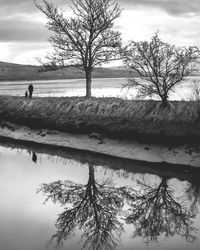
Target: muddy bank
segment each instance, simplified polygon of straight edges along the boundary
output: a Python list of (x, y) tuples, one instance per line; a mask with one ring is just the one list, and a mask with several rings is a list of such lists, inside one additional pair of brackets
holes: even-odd
[(33, 162), (33, 154), (37, 155), (42, 154), (48, 155), (53, 157), (60, 157), (64, 159), (72, 159), (83, 164), (90, 164), (94, 166), (102, 166), (119, 171), (122, 175), (126, 174), (122, 171), (127, 171), (128, 173), (141, 174), (146, 174), (146, 173), (168, 178), (176, 178), (182, 181), (188, 181), (192, 183), (198, 181), (199, 183), (199, 178), (200, 168), (177, 164), (171, 164), (164, 162), (150, 162), (134, 160), (124, 158), (116, 157), (110, 155), (94, 152), (83, 150), (79, 150), (72, 148), (60, 146), (41, 144), (43, 143), (37, 143), (30, 141), (16, 140), (11, 138), (5, 137), (0, 136), (0, 145), (7, 148), (18, 149), (26, 150), (28, 154), (32, 157)]
[(22, 97), (0, 96), (0, 121), (4, 120), (27, 126), (34, 129), (54, 129), (63, 132), (78, 134), (86, 134), (97, 133), (109, 138), (122, 140), (137, 141), (145, 143), (152, 143), (173, 145), (188, 144), (198, 144), (200, 137), (200, 105), (196, 102), (170, 102), (169, 108), (163, 109), (158, 101), (141, 101), (124, 100), (116, 98), (95, 98), (87, 99), (79, 97), (55, 97), (26, 99)]
[[(160, 169), (167, 168), (166, 163), (174, 164), (171, 168), (176, 169), (178, 165), (182, 165), (182, 169), (185, 170), (183, 166), (187, 167), (191, 166), (196, 167), (200, 167), (200, 149), (196, 146), (185, 146), (187, 145), (177, 146), (150, 145), (143, 143), (133, 142), (126, 140), (115, 140), (108, 138), (104, 137), (100, 137), (95, 134), (88, 135), (72, 134), (60, 132), (54, 130), (38, 129), (30, 129), (30, 128), (9, 123), (4, 123), (4, 127), (0, 127), (0, 141), (2, 141), (6, 138), (10, 138), (23, 142), (33, 142), (39, 145), (56, 146), (64, 148), (75, 149), (84, 151), (85, 153), (89, 152), (101, 154), (104, 158), (106, 155), (124, 159), (128, 159), (136, 161), (141, 161), (139, 165), (143, 165), (148, 167), (149, 162), (152, 169), (155, 167)], [(95, 163), (97, 157), (93, 160)], [(152, 162), (154, 166), (152, 167)]]

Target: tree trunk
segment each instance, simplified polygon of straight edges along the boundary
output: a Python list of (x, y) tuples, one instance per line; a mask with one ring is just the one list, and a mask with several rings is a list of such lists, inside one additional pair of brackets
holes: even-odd
[(161, 97), (162, 101), (162, 105), (163, 107), (167, 107), (168, 105), (168, 98), (167, 94), (163, 94)]
[(89, 178), (88, 182), (91, 186), (94, 185), (95, 185), (94, 169), (94, 168), (92, 164), (89, 164)]
[(91, 82), (92, 84), (91, 70), (88, 70), (86, 73), (86, 98), (90, 98), (91, 96)]

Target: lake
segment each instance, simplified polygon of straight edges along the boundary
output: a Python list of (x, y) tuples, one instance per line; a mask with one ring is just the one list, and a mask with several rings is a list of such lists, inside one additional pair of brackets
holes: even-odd
[[(34, 96), (85, 96), (85, 79), (63, 79), (61, 80), (49, 80), (35, 81), (31, 81), (34, 86)], [(92, 84), (92, 95), (98, 97), (118, 97), (122, 98), (127, 99), (135, 98), (137, 92), (133, 89), (129, 90), (121, 87), (128, 82), (123, 78), (103, 78), (105, 79), (98, 78), (94, 78)], [(172, 100), (189, 100), (193, 98), (194, 81), (200, 87), (200, 77), (189, 77), (180, 85), (175, 88), (175, 91), (170, 94), (169, 99)], [(24, 96), (25, 91), (26, 91), (30, 81), (15, 81), (6, 82), (0, 81), (0, 95), (19, 95)]]
[[(0, 250), (35, 250), (56, 249), (56, 245), (71, 250), (89, 249), (148, 250), (172, 250), (176, 249), (187, 250), (196, 250), (200, 248), (200, 170), (183, 166), (165, 165), (165, 167), (152, 163), (147, 163), (113, 157), (65, 148), (27, 143), (0, 138), (0, 195), (1, 199), (0, 214)], [(34, 96), (85, 96), (85, 80), (81, 79), (66, 80), (32, 81), (34, 88)], [(93, 79), (92, 94), (98, 97), (106, 96), (110, 97), (135, 98), (136, 92), (121, 88), (126, 83), (126, 79), (120, 78), (118, 79)], [(170, 100), (189, 100), (192, 95), (192, 85), (195, 81), (199, 84), (199, 77), (190, 77), (170, 96)], [(30, 81), (20, 81), (18, 82), (0, 82), (0, 94), (11, 95), (23, 95)]]
[[(63, 245), (61, 249), (80, 250), (84, 245), (86, 250), (92, 245), (94, 249), (103, 249), (136, 250), (153, 249), (158, 250), (163, 249), (170, 250), (179, 249), (186, 250), (191, 249), (195, 250), (200, 249), (200, 179), (199, 170), (180, 166), (175, 167), (170, 165), (164, 169), (160, 167), (155, 167), (153, 163), (148, 164), (81, 151), (64, 148), (17, 142), (0, 138), (0, 193), (1, 197), (0, 216), (0, 250), (45, 250), (48, 246), (50, 250), (55, 249), (56, 244)], [(49, 241), (53, 235), (53, 242)]]

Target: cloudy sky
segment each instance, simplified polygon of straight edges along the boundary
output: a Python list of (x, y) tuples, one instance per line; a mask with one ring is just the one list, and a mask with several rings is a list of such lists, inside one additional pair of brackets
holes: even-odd
[[(163, 41), (169, 42), (178, 45), (195, 45), (200, 46), (200, 0), (117, 0), (123, 9), (121, 16), (116, 22), (116, 27), (122, 34), (124, 41), (134, 40), (136, 41), (147, 40), (158, 30)], [(48, 42), (49, 32), (45, 27), (46, 20), (44, 15), (35, 7), (33, 0), (0, 0), (0, 61), (15, 62), (25, 64), (37, 64), (36, 58), (40, 57), (44, 57), (47, 52), (51, 50), (51, 48)], [(58, 5), (65, 3), (67, 7), (72, 2), (69, 0), (51, 0)]]

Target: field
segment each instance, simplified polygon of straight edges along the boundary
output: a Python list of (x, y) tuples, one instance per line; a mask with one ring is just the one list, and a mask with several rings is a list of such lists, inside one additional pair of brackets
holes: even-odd
[(22, 97), (0, 96), (0, 118), (3, 127), (4, 121), (8, 121), (33, 128), (44, 128), (73, 133), (88, 134), (96, 133), (110, 138), (121, 139), (136, 140), (146, 142), (167, 144), (192, 143), (198, 142), (200, 138), (200, 110), (199, 103), (194, 101), (187, 102), (185, 101), (176, 101), (170, 102), (170, 106), (165, 109), (162, 108), (159, 101), (125, 100), (114, 98), (96, 98), (86, 99), (82, 97), (54, 97), (26, 99)]

